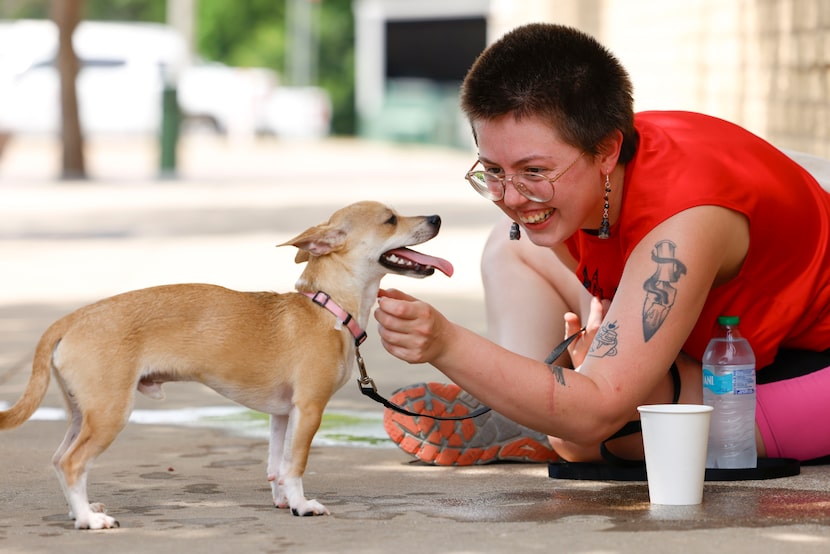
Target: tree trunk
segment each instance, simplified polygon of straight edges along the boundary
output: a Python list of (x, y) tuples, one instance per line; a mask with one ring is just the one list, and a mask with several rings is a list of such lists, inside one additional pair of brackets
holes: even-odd
[(59, 36), (59, 44), (57, 60), (57, 67), (60, 78), (61, 115), (61, 133), (63, 157), (61, 179), (86, 179), (84, 155), (84, 142), (80, 124), (76, 87), (76, 78), (79, 71), (79, 63), (72, 44), (72, 36), (81, 18), (83, 0), (52, 0), (52, 16), (58, 28)]

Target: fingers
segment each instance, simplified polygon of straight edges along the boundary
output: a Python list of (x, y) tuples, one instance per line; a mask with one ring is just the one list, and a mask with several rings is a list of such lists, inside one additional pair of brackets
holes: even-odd
[(580, 319), (578, 315), (572, 312), (568, 312), (564, 314), (565, 326), (565, 338), (566, 338), (577, 332), (581, 327), (581, 323)]
[(438, 333), (437, 328), (440, 322), (439, 315), (428, 304), (397, 290), (391, 289), (379, 292), (378, 307), (374, 315), (378, 325), (378, 332), (383, 346), (393, 356), (411, 363), (420, 363), (429, 361), (432, 351), (435, 350)]
[[(573, 341), (568, 349), (573, 367), (579, 367), (583, 362), (588, 353), (593, 339), (600, 327), (604, 317), (610, 305), (610, 300), (601, 300), (597, 297), (593, 297), (590, 304), (588, 317), (585, 325), (585, 331), (583, 335)], [(577, 332), (582, 328), (582, 323), (578, 315), (569, 311), (564, 317), (565, 320), (566, 338)]]
[(396, 289), (380, 289), (378, 293), (378, 298), (391, 298), (401, 300), (411, 301), (415, 301), (416, 298)]
[(590, 305), (590, 309), (588, 319), (585, 326), (588, 332), (593, 335), (599, 328), (603, 320), (607, 310), (610, 305), (610, 301), (606, 300), (601, 300), (596, 297), (592, 297)]

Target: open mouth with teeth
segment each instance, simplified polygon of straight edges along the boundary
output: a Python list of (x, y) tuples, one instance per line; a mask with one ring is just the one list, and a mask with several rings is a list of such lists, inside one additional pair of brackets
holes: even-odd
[(525, 215), (521, 216), (521, 220), (523, 224), (530, 225), (539, 224), (544, 222), (548, 220), (554, 212), (553, 208), (544, 211), (529, 215)]
[(436, 269), (448, 276), (452, 276), (454, 269), (450, 262), (440, 258), (426, 255), (407, 248), (399, 248), (384, 253), (380, 258), (379, 262), (385, 267), (396, 273), (417, 277), (424, 277), (432, 275)]

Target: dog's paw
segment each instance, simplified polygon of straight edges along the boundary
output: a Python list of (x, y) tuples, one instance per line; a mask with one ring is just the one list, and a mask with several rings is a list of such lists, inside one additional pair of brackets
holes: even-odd
[(284, 509), (289, 508), (289, 502), (288, 497), (282, 485), (272, 481), (271, 485), (272, 487), (272, 497), (275, 508)]
[(100, 512), (90, 512), (86, 518), (79, 518), (75, 520), (75, 529), (85, 529), (94, 530), (118, 528), (120, 526), (119, 522), (112, 517)]
[(306, 516), (331, 515), (328, 509), (316, 500), (306, 500), (296, 507), (291, 507), (291, 513), (295, 516)]

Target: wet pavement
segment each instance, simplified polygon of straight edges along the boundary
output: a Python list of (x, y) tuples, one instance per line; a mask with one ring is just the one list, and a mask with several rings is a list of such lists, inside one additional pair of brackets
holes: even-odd
[[(169, 551), (250, 552), (563, 552), (826, 552), (830, 547), (830, 467), (804, 467), (798, 476), (774, 480), (706, 483), (703, 505), (692, 507), (651, 507), (645, 482), (616, 483), (549, 479), (544, 465), (508, 464), (467, 468), (439, 468), (416, 464), (386, 442), (315, 443), (304, 482), (308, 496), (317, 498), (333, 512), (330, 517), (296, 518), (270, 506), (270, 490), (265, 478), (266, 439), (232, 422), (213, 425), (159, 424), (157, 417), (146, 423), (131, 423), (91, 469), (89, 493), (122, 523), (117, 531), (75, 532), (49, 460), (65, 431), (65, 421), (36, 420), (0, 435), (0, 553)], [(13, 403), (26, 384), (28, 359), (39, 336), (53, 319), (87, 302), (128, 289), (170, 282), (206, 281), (246, 290), (290, 290), (299, 272), (290, 250), (272, 247), (325, 217), (336, 207), (365, 197), (386, 200), (405, 213), (439, 213), (445, 218), (441, 234), (422, 250), (451, 259), (458, 271), (452, 279), (436, 276), (422, 281), (394, 278), (383, 282), (424, 297), (467, 326), (484, 333), (477, 259), (495, 210), (469, 192), (458, 174), (466, 169), (471, 153), (335, 141), (304, 145), (259, 144), (240, 150), (200, 139), (202, 150), (185, 150), (181, 181), (154, 182), (145, 149), (132, 157), (118, 145), (96, 149), (97, 179), (78, 187), (49, 180), (49, 145), (11, 143), (0, 163), (0, 400)], [(382, 351), (370, 324), (369, 339), (362, 350), (369, 371), (384, 394), (408, 383), (441, 378), (433, 368), (403, 364)], [(138, 397), (139, 412), (233, 406), (211, 391), (197, 385), (167, 384), (167, 400), (160, 402)], [(330, 413), (359, 412), (376, 421), (382, 410), (363, 397), (351, 381), (330, 402)], [(63, 401), (53, 384), (43, 406), (60, 409)], [(399, 168), (417, 169), (412, 182), (398, 180)]]

